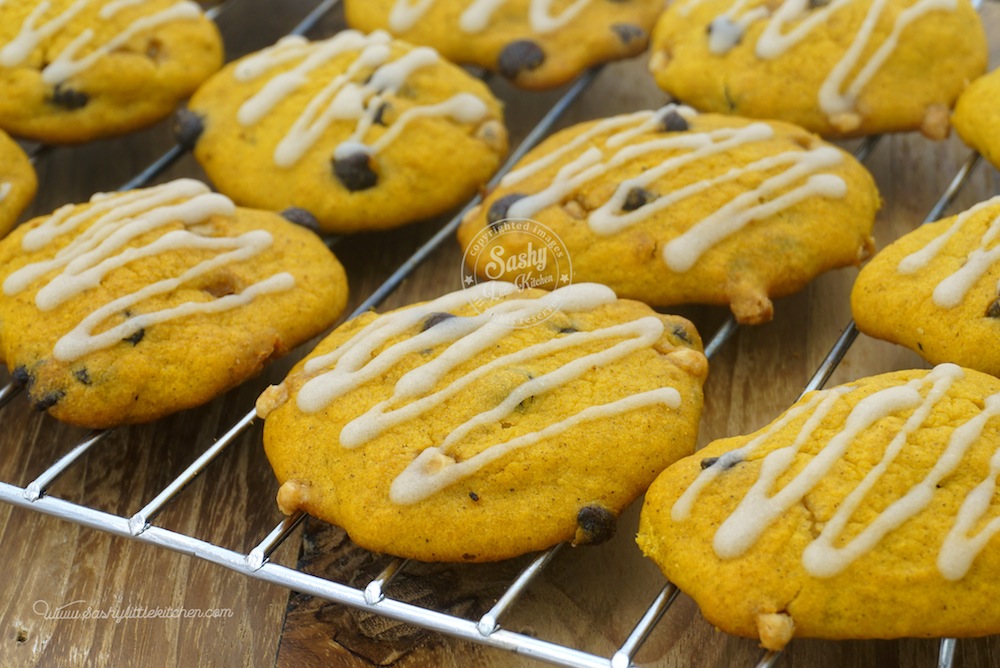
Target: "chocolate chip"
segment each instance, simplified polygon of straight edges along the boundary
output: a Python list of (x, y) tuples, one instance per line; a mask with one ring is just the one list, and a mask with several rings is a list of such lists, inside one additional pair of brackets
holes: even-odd
[(523, 39), (508, 43), (503, 49), (498, 57), (497, 68), (500, 74), (509, 79), (515, 79), (520, 72), (533, 70), (541, 66), (545, 59), (545, 54), (541, 47), (534, 41)]
[(990, 318), (1000, 318), (1000, 297), (998, 299), (992, 302), (987, 309), (986, 316)]
[(519, 193), (510, 193), (496, 200), (490, 207), (487, 213), (487, 221), (490, 226), (495, 229), (503, 222), (507, 219), (507, 214), (510, 207), (516, 202), (527, 196)]
[(121, 341), (130, 343), (134, 346), (136, 345), (144, 338), (145, 332), (144, 328), (141, 328), (128, 337), (125, 338)]
[(50, 392), (42, 398), (34, 403), (34, 407), (39, 411), (44, 411), (54, 406), (65, 396), (65, 392), (61, 390), (58, 391)]
[(577, 520), (578, 528), (573, 544), (600, 544), (612, 538), (616, 531), (616, 517), (608, 510), (600, 506), (591, 505), (583, 507), (578, 513)]
[(430, 314), (424, 322), (421, 331), (425, 331), (444, 321), (455, 317), (454, 315), (446, 312), (435, 312)]
[(645, 30), (638, 26), (631, 24), (616, 23), (611, 25), (611, 30), (615, 33), (618, 38), (624, 45), (628, 45), (636, 41), (644, 41), (648, 38)]
[(671, 109), (662, 116), (660, 120), (660, 127), (661, 131), (674, 132), (683, 132), (689, 130), (689, 124), (675, 109)]
[(355, 192), (365, 190), (374, 186), (379, 178), (371, 166), (371, 156), (363, 152), (357, 152), (340, 159), (334, 158), (332, 162), (335, 176), (349, 191)]
[(288, 221), (306, 228), (315, 232), (320, 232), (320, 226), (318, 220), (310, 212), (305, 209), (297, 207), (289, 207), (280, 212), (280, 215)]
[(58, 83), (54, 88), (53, 95), (51, 99), (54, 104), (69, 110), (75, 110), (86, 106), (89, 100), (89, 96), (85, 93)]
[(469, 495), (470, 499), (475, 502), (478, 502), (480, 498), (474, 491), (470, 491), (468, 495)]
[(85, 367), (75, 371), (73, 375), (79, 382), (85, 385), (90, 385), (92, 381), (89, 375), (88, 371)]
[(657, 195), (640, 187), (633, 187), (628, 192), (624, 203), (622, 207), (623, 211), (633, 211), (656, 199)]
[(380, 105), (373, 118), (373, 123), (383, 126), (387, 125), (384, 119), (384, 115), (386, 111), (390, 108), (390, 104), (387, 102), (385, 102)]
[(462, 558), (463, 560), (468, 561), (472, 561), (476, 559), (476, 555), (468, 553), (463, 553)]
[(25, 366), (16, 366), (12, 373), (12, 380), (15, 385), (19, 387), (29, 386), (30, 387), (34, 380), (33, 376), (28, 372)]
[(192, 150), (204, 130), (204, 118), (199, 114), (188, 109), (180, 109), (175, 114), (171, 128), (173, 136), (180, 146), (188, 150)]
[(808, 4), (811, 9), (816, 9), (828, 5), (832, 0), (809, 0)]
[(723, 470), (729, 470), (744, 460), (734, 451), (727, 453), (720, 457), (715, 457), (705, 458), (701, 460), (700, 465), (703, 470), (713, 466), (719, 466)]
[(692, 344), (693, 342), (688, 331), (684, 326), (680, 325), (675, 325), (672, 329), (673, 334), (679, 339), (684, 342), (688, 344)]
[(560, 328), (559, 333), (562, 334), (568, 334), (578, 332), (579, 330), (574, 327), (570, 326), (566, 326), (568, 327), (564, 327)]

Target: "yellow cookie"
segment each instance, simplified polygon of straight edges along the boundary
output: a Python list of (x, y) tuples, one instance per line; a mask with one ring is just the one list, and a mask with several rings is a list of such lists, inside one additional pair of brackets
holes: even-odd
[[(729, 305), (739, 322), (753, 324), (772, 319), (771, 297), (792, 294), (825, 270), (859, 263), (873, 248), (870, 232), (880, 200), (872, 178), (852, 156), (793, 125), (698, 113), (687, 107), (669, 105), (657, 111), (645, 111), (584, 123), (557, 133), (535, 148), (464, 221), (458, 232), (469, 271), (488, 279), (521, 280), (533, 286), (551, 288), (570, 280), (603, 282), (621, 296), (660, 306), (693, 302)], [(542, 252), (541, 261), (525, 262)]]
[(96, 428), (147, 421), (205, 402), (259, 372), (265, 363), (328, 328), (347, 302), (344, 271), (317, 235), (270, 212), (236, 208), (231, 201), (196, 181), (181, 180), (143, 190), (94, 196), (89, 204), (63, 206), (51, 215), (24, 223), (0, 243), (0, 357), (17, 383), (25, 384), (33, 405), (68, 423)]
[(962, 94), (959, 98), (952, 117), (952, 122), (957, 132), (964, 142), (978, 151), (995, 166), (1000, 168), (1000, 68), (975, 80)]
[(951, 362), (1000, 376), (1000, 351), (996, 346), (1000, 332), (1000, 288), (1000, 254), (996, 238), (1000, 231), (1000, 201), (999, 197), (980, 204), (957, 216), (919, 227), (878, 253), (861, 271), (852, 290), (851, 303), (858, 328), (869, 335), (906, 346), (932, 363)]
[(438, 215), (468, 200), (493, 174), (507, 150), (507, 136), (500, 104), (483, 83), (445, 60), (429, 47), (410, 47), (381, 31), (367, 36), (355, 31), (344, 31), (329, 39), (313, 43), (295, 36), (229, 65), (198, 90), (178, 125), (178, 140), (194, 146), (194, 154), (218, 189), (242, 205), (278, 210), (293, 206), (312, 212), (325, 232), (345, 232), (388, 228)]
[(343, 527), (354, 541), (369, 550), (427, 561), (479, 562), (503, 559), (568, 541), (593, 544), (611, 537), (617, 517), (670, 462), (693, 451), (707, 366), (698, 335), (685, 319), (657, 314), (638, 302), (620, 300), (605, 286), (579, 283), (551, 293), (537, 290), (517, 291), (512, 284), (488, 283), (383, 315), (367, 314), (339, 327), (279, 385), (268, 389), (258, 401), (258, 414), (265, 418), (264, 445), (279, 482), (278, 505), (289, 514), (299, 509)]
[(1000, 380), (950, 364), (927, 371), (902, 371), (864, 379), (826, 391), (808, 394), (768, 426), (753, 434), (719, 440), (667, 469), (650, 488), (641, 514), (638, 544), (672, 582), (695, 599), (707, 620), (726, 632), (761, 640), (763, 647), (780, 650), (792, 637), (830, 638), (968, 637), (1000, 633), (1000, 609), (996, 604), (996, 574), (1000, 568), (1000, 502), (995, 491), (1000, 459)]
[(50, 143), (71, 143), (120, 134), (151, 124), (169, 115), (175, 106), (223, 63), (223, 50), (219, 32), (196, 3), (185, 0), (5, 0), (0, 6), (0, 127), (12, 134)]
[(748, 0), (677, 0), (663, 15), (654, 30), (650, 68), (659, 86), (678, 99), (702, 110), (789, 121), (830, 138), (919, 129), (932, 139), (948, 136), (948, 111), (968, 82), (986, 70), (987, 44), (979, 16), (968, 0)]
[(646, 49), (649, 33), (663, 6), (663, 0), (577, 0), (554, 3), (548, 0), (344, 0), (346, 16), (350, 26), (367, 31), (384, 29), (409, 42), (432, 46), (454, 62), (479, 66), (505, 76), (518, 86), (533, 89), (554, 87), (568, 81), (592, 65), (637, 55)]
[(0, 130), (0, 239), (16, 224), (19, 217), (34, 195), (37, 187), (37, 179), (30, 161), (18, 145)]

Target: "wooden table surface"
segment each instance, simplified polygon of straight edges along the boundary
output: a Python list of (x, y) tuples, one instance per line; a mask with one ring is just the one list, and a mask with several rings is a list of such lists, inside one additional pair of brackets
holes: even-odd
[[(507, 652), (466, 643), (288, 591), (183, 554), (114, 536), (0, 503), (0, 559), (8, 575), (0, 580), (0, 666), (195, 666), (517, 666), (535, 663)], [(794, 401), (849, 320), (848, 294), (856, 269), (824, 274), (802, 293), (777, 301), (773, 323), (739, 330), (712, 361), (699, 443), (760, 428)], [(504, 627), (605, 656), (613, 654), (664, 582), (656, 568), (642, 558), (632, 540), (639, 511), (635, 505), (622, 516), (616, 538), (601, 547), (563, 549), (503, 623)], [(126, 517), (136, 512), (202, 451), (248, 411), (260, 389), (281, 379), (294, 360), (287, 358), (255, 380), (207, 406), (149, 425), (113, 431), (50, 489), (52, 495)], [(155, 524), (242, 551), (250, 550), (281, 518), (273, 501), (276, 489), (255, 425), (155, 520)], [(919, 224), (970, 152), (955, 138), (935, 143), (913, 134), (884, 137), (867, 162), (885, 199), (874, 232), (881, 246)], [(26, 218), (121, 185), (173, 144), (164, 124), (124, 138), (48, 150), (37, 159), (41, 190)], [(755, 643), (716, 632), (700, 616), (692, 601), (681, 595), (637, 657), (637, 664), (654, 666), (753, 666), (762, 654)], [(389, 595), (473, 618), (488, 608), (523, 563), (523, 559), (488, 566), (419, 565), (407, 571)], [(86, 434), (35, 413), (20, 396), (0, 412), (0, 481), (25, 486)], [(362, 584), (385, 565), (386, 558), (356, 549), (338, 529), (309, 521), (273, 556), (275, 561), (344, 582)], [(935, 666), (939, 644), (932, 640), (829, 642), (796, 640), (778, 660), (778, 666)], [(344, 238), (334, 248), (348, 269), (355, 306), (444, 222), (439, 219), (392, 232)], [(319, 0), (232, 0), (218, 20), (231, 58), (262, 47), (292, 28)], [(642, 58), (608, 66), (559, 124), (662, 105), (667, 99), (652, 83)], [(383, 304), (386, 309), (460, 288), (458, 245), (449, 239)], [(895, 369), (927, 366), (902, 348), (860, 337), (833, 376), (834, 383)], [(525, 94), (494, 80), (493, 89), (504, 100), (514, 139), (518, 141), (563, 91)], [(1000, 178), (992, 167), (980, 165), (949, 212), (957, 212), (1000, 191)], [(1000, 666), (1000, 642), (990, 638), (958, 642), (955, 666)], [(726, 313), (715, 308), (682, 308), (707, 341), (723, 321)], [(1000, 7), (989, 1), (983, 11), (993, 43), (993, 67), (1000, 61)], [(156, 179), (203, 174), (188, 155)], [(309, 35), (327, 37), (343, 24), (336, 9)]]

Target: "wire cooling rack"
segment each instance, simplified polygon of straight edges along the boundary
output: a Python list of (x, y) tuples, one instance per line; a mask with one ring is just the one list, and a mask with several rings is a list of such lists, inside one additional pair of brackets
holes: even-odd
[[(0, 500), (14, 506), (34, 510), (108, 533), (194, 556), (262, 581), (469, 641), (513, 652), (518, 655), (565, 666), (625, 668), (631, 665), (637, 652), (680, 594), (669, 581), (654, 595), (622, 644), (608, 657), (502, 628), (503, 620), (529, 586), (555, 560), (561, 545), (534, 556), (498, 597), (492, 608), (477, 619), (469, 619), (408, 603), (391, 595), (391, 582), (411, 565), (407, 560), (395, 559), (363, 587), (345, 585), (272, 562), (270, 557), (304, 519), (301, 513), (280, 522), (247, 551), (234, 550), (184, 533), (157, 526), (155, 520), (197, 476), (241, 438), (255, 419), (251, 409), (189, 464), (184, 470), (131, 516), (121, 516), (48, 494), (51, 485), (109, 435), (108, 431), (91, 432), (25, 486), (0, 481)], [(351, 318), (383, 303), (437, 248), (452, 238), (464, 214), (479, 202), (478, 196), (430, 237), (353, 311)], [(597, 77), (601, 68), (594, 68), (569, 85), (517, 147), (491, 182), (490, 188), (529, 150), (547, 135)], [(804, 388), (803, 393), (824, 387), (857, 337), (858, 331), (850, 321)], [(940, 218), (960, 192), (979, 163), (979, 156), (972, 153), (927, 214), (925, 222)], [(185, 154), (185, 149), (176, 144), (120, 188), (139, 188), (153, 181)], [(704, 346), (707, 357), (714, 359), (739, 328), (730, 315)], [(306, 35), (330, 12), (336, 10), (339, 0), (322, 0), (291, 32)], [(951, 666), (955, 647), (954, 639), (941, 639), (938, 666)], [(864, 139), (853, 152), (863, 162), (877, 147), (880, 137)], [(238, 0), (230, 0), (210, 10), (210, 15), (221, 21), (239, 5)], [(19, 389), (11, 383), (0, 389), (0, 410), (14, 398)], [(756, 663), (761, 668), (775, 664), (780, 653), (767, 652)], [(33, 146), (29, 151), (34, 160), (47, 159), (47, 147)]]

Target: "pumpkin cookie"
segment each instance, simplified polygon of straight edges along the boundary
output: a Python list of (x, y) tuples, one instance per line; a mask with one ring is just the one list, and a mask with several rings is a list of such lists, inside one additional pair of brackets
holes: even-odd
[(964, 142), (979, 152), (996, 167), (1000, 168), (1000, 68), (977, 79), (963, 92), (955, 106), (952, 122), (958, 134)]
[(37, 179), (30, 161), (18, 145), (0, 130), (0, 239), (12, 229), (20, 215), (34, 196), (37, 186)]
[(180, 142), (194, 145), (194, 154), (216, 187), (242, 205), (278, 210), (293, 206), (312, 212), (325, 232), (344, 232), (389, 228), (437, 215), (467, 201), (496, 170), (508, 147), (500, 105), (484, 84), (426, 47), (411, 47), (380, 31), (367, 36), (355, 31), (345, 31), (325, 41), (311, 42), (299, 37), (284, 38), (278, 44), (227, 66), (198, 90), (176, 127)]
[(15, 135), (51, 143), (72, 143), (125, 133), (164, 118), (207, 77), (221, 66), (224, 52), (218, 31), (196, 3), (185, 0), (46, 0), (9, 0), (0, 3), (0, 102), (0, 127)]
[(265, 363), (327, 328), (346, 305), (346, 282), (341, 266), (315, 234), (270, 212), (241, 209), (195, 180), (180, 180), (156, 187), (124, 193), (95, 195), (89, 204), (63, 206), (51, 215), (22, 224), (0, 243), (0, 356), (15, 381), (26, 385), (33, 405), (68, 423), (96, 428), (147, 421), (205, 402), (259, 372)]
[(931, 138), (947, 137), (949, 110), (967, 83), (984, 72), (987, 62), (987, 43), (979, 17), (969, 1), (939, 2), (932, 0), (777, 0), (678, 0), (663, 14), (654, 31), (650, 68), (660, 87), (683, 102), (702, 110), (789, 121), (828, 137), (847, 137), (918, 129)]
[(469, 270), (491, 279), (513, 280), (526, 272), (513, 260), (543, 249), (539, 236), (521, 228), (526, 220), (545, 229), (564, 246), (572, 271), (546, 276), (558, 264), (551, 260), (530, 279), (536, 287), (552, 287), (565, 279), (602, 282), (622, 296), (661, 306), (692, 302), (729, 305), (740, 323), (761, 323), (772, 318), (771, 297), (789, 295), (826, 270), (860, 262), (873, 249), (870, 232), (880, 200), (871, 177), (849, 154), (792, 125), (697, 113), (690, 108), (669, 105), (657, 111), (645, 111), (582, 124), (557, 133), (532, 151), (464, 221), (458, 232)]
[(503, 559), (571, 540), (576, 544), (602, 542), (614, 532), (616, 516), (671, 462), (693, 451), (707, 366), (696, 331), (685, 319), (657, 314), (640, 303), (616, 299), (610, 288), (580, 283), (556, 291), (518, 290), (510, 283), (486, 283), (431, 301), (381, 315), (369, 313), (339, 327), (279, 385), (271, 387), (258, 399), (258, 414), (265, 418), (264, 445), (279, 482), (278, 505), (289, 514), (299, 509), (343, 527), (354, 541), (369, 550), (427, 561), (479, 562)]
[(1000, 566), (1000, 502), (994, 492), (1000, 459), (1000, 380), (949, 364), (931, 370), (895, 372), (807, 395), (767, 427), (753, 434), (719, 440), (667, 469), (649, 489), (641, 515), (638, 544), (672, 582), (695, 599), (707, 620), (728, 633), (759, 639), (765, 648), (780, 649), (793, 637), (831, 638), (967, 637), (1000, 633), (1000, 609), (996, 605), (996, 574)]
[(996, 345), (1000, 332), (1000, 254), (996, 242), (1000, 229), (1000, 196), (980, 204), (957, 216), (920, 226), (881, 251), (862, 269), (853, 288), (851, 298), (853, 314), (860, 332), (909, 347), (932, 363), (951, 362), (1000, 376), (1000, 353)]
[(553, 9), (549, 0), (418, 0), (345, 0), (346, 17), (351, 26), (367, 31), (384, 29), (409, 42), (432, 46), (454, 62), (479, 66), (505, 76), (518, 86), (533, 89), (554, 87), (570, 80), (589, 67), (604, 62), (638, 55), (646, 49), (650, 30), (663, 7), (663, 0), (573, 0)]

